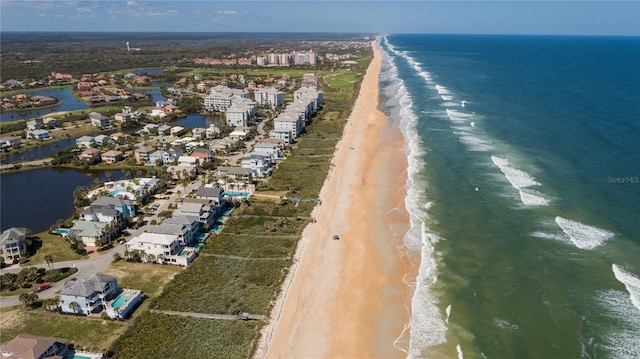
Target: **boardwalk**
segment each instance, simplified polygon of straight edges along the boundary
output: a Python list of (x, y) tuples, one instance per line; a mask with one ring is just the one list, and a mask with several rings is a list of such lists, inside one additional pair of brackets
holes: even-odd
[(204, 313), (182, 312), (173, 311), (155, 310), (151, 310), (151, 312), (170, 315), (189, 317), (204, 319), (223, 320), (260, 320), (264, 321), (268, 320), (268, 316), (254, 314), (244, 313), (237, 315), (230, 315), (214, 314)]

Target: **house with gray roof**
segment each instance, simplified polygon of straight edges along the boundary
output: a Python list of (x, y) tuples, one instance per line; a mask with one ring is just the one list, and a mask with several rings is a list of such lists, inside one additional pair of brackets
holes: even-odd
[(22, 228), (12, 227), (2, 232), (0, 239), (0, 251), (3, 257), (6, 262), (11, 262), (15, 260), (19, 260), (20, 256), (26, 254), (27, 248), (26, 244), (27, 230), (26, 228)]
[(136, 212), (135, 205), (131, 200), (121, 198), (107, 197), (100, 197), (91, 203), (91, 207), (105, 207), (114, 209), (126, 217), (134, 217)]
[(88, 315), (100, 312), (106, 305), (106, 302), (116, 296), (119, 290), (116, 277), (97, 273), (83, 280), (68, 281), (61, 292), (59, 303), (60, 308), (62, 312)]
[(207, 186), (198, 188), (196, 194), (196, 198), (201, 199), (208, 199), (212, 200), (217, 205), (221, 204), (224, 198), (224, 189), (217, 187), (205, 187)]
[(111, 227), (108, 223), (79, 220), (75, 220), (73, 222), (74, 226), (69, 229), (69, 236), (73, 236), (84, 243), (87, 246), (95, 247), (101, 239), (111, 241), (116, 237), (120, 227)]

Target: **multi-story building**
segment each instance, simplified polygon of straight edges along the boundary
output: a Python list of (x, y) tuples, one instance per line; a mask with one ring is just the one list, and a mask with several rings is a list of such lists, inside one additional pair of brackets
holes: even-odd
[(274, 109), (283, 105), (284, 104), (285, 94), (281, 91), (274, 88), (269, 87), (267, 88), (259, 89), (254, 92), (255, 101), (258, 105), (262, 105), (269, 106)]
[(5, 261), (10, 262), (17, 260), (19, 260), (20, 256), (26, 254), (27, 250), (26, 240), (27, 232), (27, 228), (20, 228), (12, 227), (2, 232), (0, 239), (0, 251)]

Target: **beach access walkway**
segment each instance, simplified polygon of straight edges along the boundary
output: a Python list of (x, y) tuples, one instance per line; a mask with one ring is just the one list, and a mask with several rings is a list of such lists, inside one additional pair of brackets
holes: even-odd
[(173, 311), (159, 310), (151, 309), (153, 310), (149, 310), (154, 313), (158, 313), (168, 315), (173, 315), (177, 316), (190, 317), (202, 319), (225, 320), (260, 320), (264, 321), (269, 320), (267, 316), (263, 315), (244, 313), (236, 315), (230, 315), (214, 314), (204, 313), (182, 312)]

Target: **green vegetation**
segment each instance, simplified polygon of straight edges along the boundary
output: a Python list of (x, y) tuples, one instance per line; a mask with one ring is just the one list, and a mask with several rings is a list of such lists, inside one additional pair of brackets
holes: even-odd
[(231, 359), (247, 358), (250, 353), (250, 348), (259, 324), (255, 322), (227, 321), (201, 319), (166, 315), (154, 313), (146, 313), (141, 319), (132, 333), (121, 338), (113, 348), (117, 353), (116, 358), (140, 359), (157, 358), (224, 358)]
[(80, 255), (70, 248), (69, 242), (60, 236), (45, 231), (35, 234), (34, 239), (34, 246), (37, 247), (37, 252), (29, 258), (29, 264), (32, 265), (43, 264), (47, 263), (46, 258), (47, 255), (51, 255), (55, 261), (52, 264), (55, 269), (55, 262), (83, 259), (87, 258), (86, 255)]
[(16, 308), (11, 309), (2, 309), (1, 317), (10, 323), (0, 325), (0, 342), (6, 342), (19, 334), (28, 334), (52, 337), (64, 338), (74, 343), (76, 347), (99, 351), (106, 351), (114, 340), (124, 332), (126, 325), (118, 322), (102, 320), (96, 317), (81, 317), (51, 313), (44, 310), (35, 310), (29, 311)]

